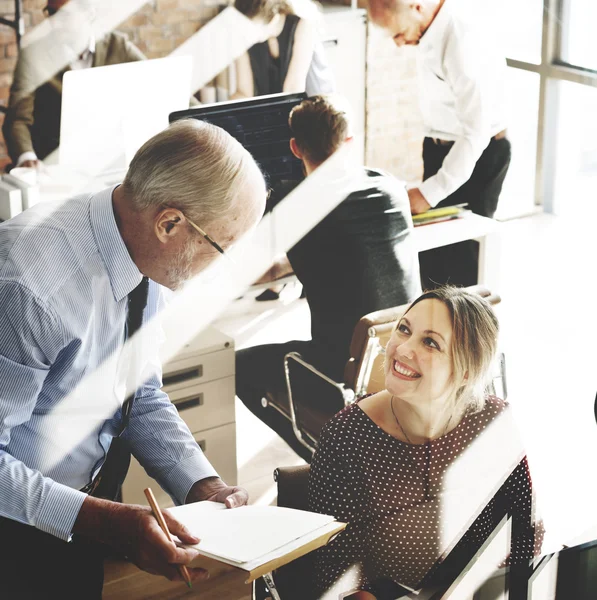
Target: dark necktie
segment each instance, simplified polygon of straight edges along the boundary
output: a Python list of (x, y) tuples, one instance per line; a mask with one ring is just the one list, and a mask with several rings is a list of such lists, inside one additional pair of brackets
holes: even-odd
[[(130, 448), (121, 436), (128, 426), (136, 394), (132, 393), (125, 401), (122, 406), (121, 413), (122, 417), (118, 433), (112, 440), (107, 456), (100, 470), (94, 480), (80, 490), (96, 497), (114, 500), (120, 495), (120, 489), (128, 470), (130, 463)], [(131, 338), (141, 327), (143, 318), (143, 312), (147, 302), (149, 280), (144, 276), (141, 282), (128, 296), (128, 309), (125, 334), (127, 339)]]

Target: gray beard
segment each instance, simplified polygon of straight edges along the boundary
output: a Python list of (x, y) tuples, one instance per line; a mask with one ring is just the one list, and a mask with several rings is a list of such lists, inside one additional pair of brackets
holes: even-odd
[(192, 276), (192, 268), (196, 254), (196, 249), (193, 240), (190, 240), (180, 252), (176, 258), (175, 264), (168, 269), (167, 274), (170, 285), (169, 287), (173, 290), (179, 290)]

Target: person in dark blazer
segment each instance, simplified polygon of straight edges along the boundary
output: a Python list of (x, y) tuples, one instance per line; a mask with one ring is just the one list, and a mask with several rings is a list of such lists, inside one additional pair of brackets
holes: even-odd
[[(353, 330), (360, 317), (371, 312), (408, 303), (420, 293), (419, 263), (412, 233), (413, 229), (406, 189), (403, 183), (387, 173), (363, 166), (361, 176), (345, 199), (282, 257), (278, 259), (262, 279), (267, 282), (293, 272), (303, 285), (311, 317), (311, 339), (307, 341), (293, 340), (279, 344), (267, 344), (243, 349), (236, 352), (236, 394), (250, 411), (284, 439), (300, 456), (309, 461), (312, 455), (295, 436), (291, 422), (284, 367), (284, 356), (289, 352), (298, 352), (321, 372), (336, 381), (342, 381), (344, 367), (350, 356), (349, 349)], [(344, 98), (319, 95), (304, 100), (290, 112), (289, 123), (292, 136), (290, 143), (291, 151), (303, 162), (307, 178), (339, 148), (352, 140), (349, 109)], [(284, 413), (261, 401), (270, 392), (285, 406)]]

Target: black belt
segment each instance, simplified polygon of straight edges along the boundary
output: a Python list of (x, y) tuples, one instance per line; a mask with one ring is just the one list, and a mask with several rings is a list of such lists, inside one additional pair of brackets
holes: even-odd
[[(429, 137), (430, 140), (436, 145), (446, 146), (450, 146), (454, 144), (454, 141), (444, 140), (439, 138), (435, 138)], [(505, 129), (492, 136), (491, 140), (500, 140), (506, 138), (507, 134), (507, 130)]]

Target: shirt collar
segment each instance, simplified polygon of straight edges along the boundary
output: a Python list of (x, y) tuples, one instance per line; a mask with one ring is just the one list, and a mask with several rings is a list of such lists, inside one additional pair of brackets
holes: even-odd
[(112, 201), (112, 194), (116, 185), (92, 195), (90, 203), (90, 215), (91, 225), (98, 249), (107, 270), (115, 300), (119, 301), (126, 297), (142, 280), (142, 275), (132, 259), (117, 227)]
[(452, 16), (452, 8), (450, 0), (445, 0), (445, 1), (432, 22), (423, 35), (420, 40), (419, 45), (423, 50), (427, 50), (441, 43), (446, 31), (447, 26)]

